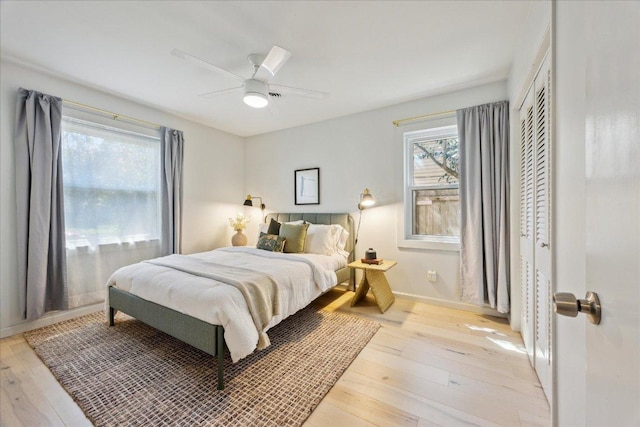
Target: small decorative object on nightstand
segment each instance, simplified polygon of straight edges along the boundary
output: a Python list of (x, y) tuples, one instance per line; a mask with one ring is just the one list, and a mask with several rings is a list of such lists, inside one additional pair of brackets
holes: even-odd
[(364, 259), (369, 261), (372, 260), (376, 260), (377, 258), (377, 253), (373, 248), (369, 248), (366, 252), (365, 250), (365, 257)]
[(236, 232), (232, 237), (231, 242), (233, 246), (245, 246), (247, 243), (247, 237), (242, 231), (250, 221), (250, 217), (246, 217), (242, 214), (238, 213), (235, 218), (229, 218), (229, 222), (231, 226)]
[(233, 246), (246, 246), (248, 240), (246, 235), (241, 231), (243, 230), (236, 230), (236, 235), (235, 233), (232, 237), (231, 242)]
[(392, 305), (395, 299), (388, 282), (385, 276), (385, 272), (395, 266), (398, 262), (387, 260), (375, 260), (381, 262), (378, 264), (372, 264), (358, 260), (347, 265), (351, 268), (363, 269), (362, 278), (356, 290), (350, 306), (353, 306), (366, 295), (370, 287), (380, 311), (383, 313)]

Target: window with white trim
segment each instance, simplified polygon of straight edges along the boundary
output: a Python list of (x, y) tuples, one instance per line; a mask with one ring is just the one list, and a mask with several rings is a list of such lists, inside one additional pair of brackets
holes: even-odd
[(145, 134), (105, 125), (96, 122), (64, 116), (62, 124), (62, 144), (61, 148), (63, 176), (69, 307), (73, 308), (98, 303), (104, 300), (104, 287), (110, 275), (120, 267), (160, 256), (161, 231), (160, 140), (158, 130)]
[(403, 132), (405, 183), (404, 206), (405, 218), (404, 240), (451, 243), (458, 243), (460, 232), (460, 216), (459, 171), (458, 132), (456, 124), (432, 128)]
[(67, 247), (87, 246), (94, 247), (104, 244), (157, 240), (160, 236), (160, 144), (157, 138), (83, 121), (64, 117), (62, 132), (62, 149), (66, 235)]

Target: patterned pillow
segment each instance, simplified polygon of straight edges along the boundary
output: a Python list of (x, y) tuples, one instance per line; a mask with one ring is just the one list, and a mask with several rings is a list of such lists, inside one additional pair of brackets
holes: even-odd
[(286, 238), (275, 235), (264, 233), (260, 233), (260, 237), (256, 246), (259, 249), (275, 252), (282, 252), (284, 247), (285, 242)]

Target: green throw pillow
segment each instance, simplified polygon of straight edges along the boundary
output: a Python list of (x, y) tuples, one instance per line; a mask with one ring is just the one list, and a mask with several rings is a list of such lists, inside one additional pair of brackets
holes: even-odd
[(284, 253), (299, 253), (304, 252), (307, 230), (310, 224), (295, 224), (283, 223), (281, 225), (279, 235), (285, 238)]
[(270, 221), (267, 232), (267, 234), (275, 235), (279, 235), (281, 224), (277, 221), (272, 218)]
[(261, 232), (256, 248), (274, 252), (282, 252), (284, 247), (285, 242), (285, 238), (277, 235), (262, 233)]

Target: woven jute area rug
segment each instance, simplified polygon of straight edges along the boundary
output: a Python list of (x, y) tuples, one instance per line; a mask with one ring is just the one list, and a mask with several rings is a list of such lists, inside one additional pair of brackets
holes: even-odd
[(227, 352), (225, 363), (225, 390), (216, 390), (217, 376), (213, 357), (124, 314), (117, 314), (115, 327), (107, 327), (104, 313), (97, 313), (25, 333), (26, 340), (95, 425), (102, 426), (138, 425), (143, 426), (189, 426), (208, 425), (231, 426), (300, 426), (379, 328), (379, 324), (365, 319), (307, 307), (268, 331), (271, 346), (233, 364)]

